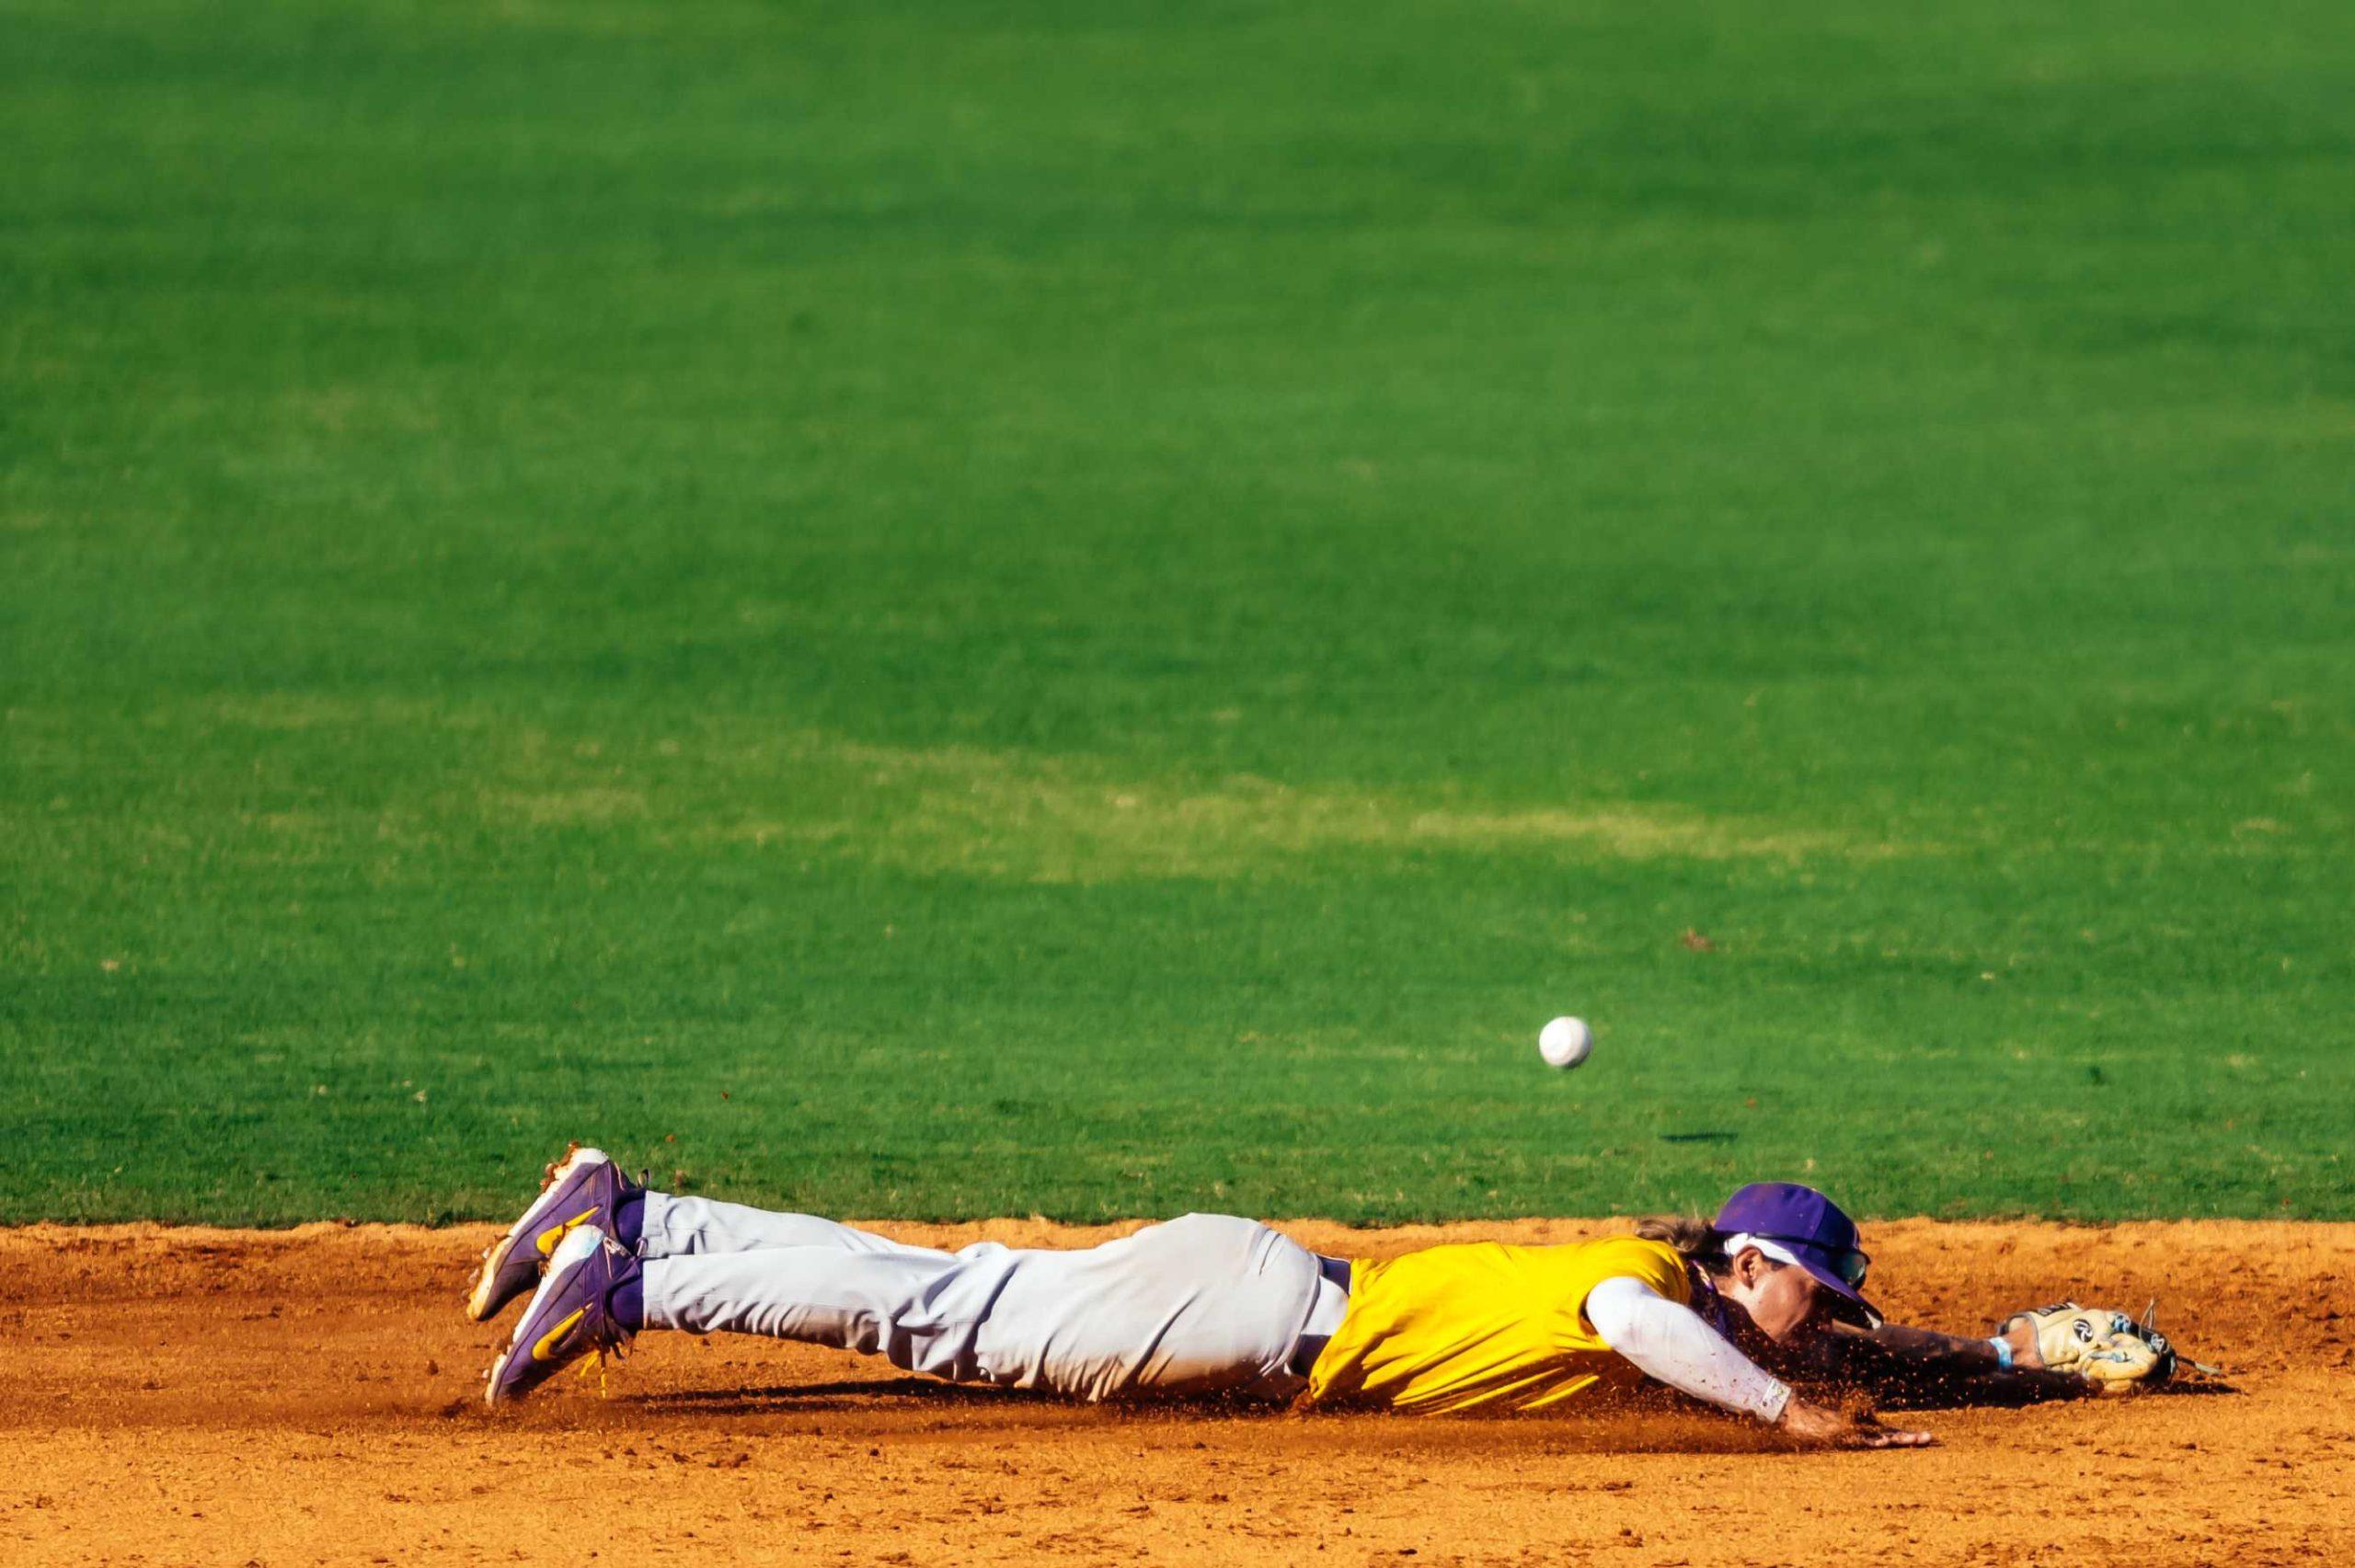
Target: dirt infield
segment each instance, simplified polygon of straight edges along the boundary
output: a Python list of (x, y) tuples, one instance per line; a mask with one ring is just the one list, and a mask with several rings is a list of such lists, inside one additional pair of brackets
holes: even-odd
[[(1967, 1329), (2007, 1308), (2074, 1294), (2138, 1310), (2154, 1294), (2182, 1344), (2228, 1366), (2233, 1393), (2167, 1393), (2112, 1403), (1924, 1412), (1943, 1446), (1913, 1454), (1781, 1452), (1739, 1424), (1682, 1410), (1610, 1410), (1507, 1421), (1098, 1411), (902, 1378), (881, 1363), (762, 1342), (648, 1336), (604, 1396), (569, 1379), (519, 1412), (490, 1414), (477, 1390), (500, 1330), (465, 1323), (457, 1305), (487, 1230), (319, 1226), (274, 1234), (138, 1227), (1, 1230), (0, 1404), (10, 1461), (0, 1480), (0, 1559), (11, 1563), (1017, 1562), (1024, 1562), (1439, 1563), (2296, 1563), (2355, 1561), (2355, 1323), (2338, 1293), (2355, 1271), (2355, 1225), (2184, 1223), (2081, 1228), (1904, 1222), (1871, 1226), (1878, 1296), (1902, 1320)], [(1357, 1232), (1310, 1221), (1283, 1227), (1319, 1250), (1379, 1256), (1463, 1235), (1570, 1241), (1600, 1227), (1569, 1221)], [(1068, 1244), (1116, 1232), (1014, 1223), (878, 1227), (915, 1239)]]

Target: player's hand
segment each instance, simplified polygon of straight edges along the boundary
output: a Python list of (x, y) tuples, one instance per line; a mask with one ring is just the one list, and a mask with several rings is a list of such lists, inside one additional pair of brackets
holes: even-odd
[(1935, 1443), (1935, 1436), (1927, 1432), (1882, 1426), (1869, 1414), (1853, 1417), (1844, 1412), (1809, 1404), (1794, 1397), (1786, 1404), (1776, 1428), (1798, 1442), (1811, 1447), (1867, 1449), (1924, 1447)]

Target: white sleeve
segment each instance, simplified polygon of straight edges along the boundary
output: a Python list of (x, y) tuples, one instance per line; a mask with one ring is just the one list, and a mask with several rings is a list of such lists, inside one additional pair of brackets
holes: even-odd
[(1747, 1413), (1769, 1424), (1779, 1420), (1791, 1396), (1788, 1387), (1758, 1367), (1690, 1309), (1664, 1298), (1638, 1279), (1618, 1276), (1594, 1286), (1583, 1305), (1584, 1315), (1607, 1345), (1649, 1377), (1691, 1396), (1727, 1410)]

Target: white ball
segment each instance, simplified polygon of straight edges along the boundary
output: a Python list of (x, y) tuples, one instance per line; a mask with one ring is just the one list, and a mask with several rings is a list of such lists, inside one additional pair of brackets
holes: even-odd
[(1574, 1016), (1560, 1016), (1545, 1025), (1538, 1037), (1539, 1054), (1548, 1065), (1562, 1070), (1576, 1068), (1588, 1059), (1592, 1046), (1591, 1031), (1583, 1020)]

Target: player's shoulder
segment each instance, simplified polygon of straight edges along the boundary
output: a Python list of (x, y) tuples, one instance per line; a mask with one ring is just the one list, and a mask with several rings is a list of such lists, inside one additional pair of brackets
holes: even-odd
[(1622, 1276), (1637, 1278), (1661, 1295), (1679, 1301), (1688, 1301), (1692, 1290), (1686, 1259), (1674, 1246), (1663, 1242), (1631, 1235), (1612, 1235), (1562, 1246), (1532, 1250), (1553, 1254), (1551, 1266), (1579, 1275), (1590, 1282)]
[(1687, 1261), (1684, 1254), (1668, 1242), (1634, 1235), (1617, 1235), (1600, 1239), (1590, 1244), (1598, 1250), (1598, 1255), (1648, 1263), (1663, 1271), (1682, 1275), (1686, 1269)]

